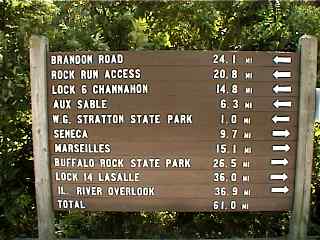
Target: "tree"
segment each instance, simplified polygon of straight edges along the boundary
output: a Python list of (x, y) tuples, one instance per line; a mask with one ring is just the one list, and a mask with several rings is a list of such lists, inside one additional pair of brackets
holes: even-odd
[[(22, 233), (32, 236), (36, 229), (35, 205), (32, 151), (29, 66), (28, 57), (28, 40), (32, 32), (48, 36), (51, 51), (96, 50), (135, 50), (140, 49), (193, 50), (267, 50), (296, 51), (299, 37), (306, 33), (320, 37), (320, 9), (317, 3), (300, 3), (284, 1), (255, 1), (203, 2), (199, 1), (173, 2), (148, 2), (136, 1), (122, 2), (72, 1), (58, 2), (5, 0), (0, 2), (0, 114), (0, 236), (10, 237)], [(289, 217), (285, 214), (240, 214), (197, 213), (193, 214), (167, 212), (124, 214), (115, 213), (87, 213), (57, 214), (57, 228), (62, 236), (72, 237), (85, 234), (89, 237), (186, 237), (279, 236), (287, 231)], [(319, 207), (319, 152), (316, 144), (315, 160), (313, 180), (313, 205)], [(315, 208), (313, 219), (319, 218), (319, 210)], [(232, 228), (236, 225), (242, 228)]]

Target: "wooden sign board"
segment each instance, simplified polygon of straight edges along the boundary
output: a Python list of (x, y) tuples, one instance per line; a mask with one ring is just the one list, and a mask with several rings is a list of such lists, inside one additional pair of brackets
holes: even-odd
[(47, 58), (49, 155), (50, 159), (54, 210), (126, 211), (155, 210), (193, 211), (284, 211), (292, 209), (297, 141), (299, 83), (298, 79), (299, 59), (297, 53), (279, 52), (224, 52), (202, 51), (158, 51), (119, 52), (49, 52)]

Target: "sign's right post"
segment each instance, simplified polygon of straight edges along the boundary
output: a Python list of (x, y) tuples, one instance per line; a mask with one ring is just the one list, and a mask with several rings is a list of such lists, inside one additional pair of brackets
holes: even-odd
[(291, 240), (300, 240), (307, 239), (307, 230), (310, 206), (311, 179), (312, 171), (313, 149), (313, 135), (315, 106), (315, 95), (317, 72), (317, 38), (311, 36), (303, 35), (299, 41), (300, 65), (300, 94), (299, 105), (298, 128), (298, 136), (297, 159), (296, 165), (295, 188), (292, 216), (290, 223), (289, 238)]

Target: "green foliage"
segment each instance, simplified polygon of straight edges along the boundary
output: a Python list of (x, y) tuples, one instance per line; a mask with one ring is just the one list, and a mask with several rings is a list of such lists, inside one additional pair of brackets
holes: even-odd
[(291, 7), (286, 7), (286, 6), (282, 9), (280, 4), (276, 4), (275, 2), (269, 2), (265, 8), (260, 8), (256, 13), (256, 18), (258, 21), (252, 25), (245, 26), (241, 35), (241, 45), (242, 49), (252, 49), (252, 46), (256, 50), (295, 50), (292, 46), (290, 49), (290, 45), (292, 42), (292, 38), (291, 33), (288, 28), (290, 23), (287, 20), (289, 13), (290, 15)]
[[(115, 2), (83, 1), (35, 1), (1, 0), (0, 6), (0, 160), (0, 237), (7, 239), (17, 235), (35, 236), (36, 222), (32, 150), (28, 40), (32, 33), (42, 34), (48, 37), (51, 51), (96, 50), (140, 50), (147, 49), (210, 50), (214, 49), (227, 50), (267, 50), (296, 51), (299, 38), (304, 34), (311, 34), (320, 37), (320, 8), (313, 4), (301, 4), (284, 1), (238, 1), (216, 2), (195, 1), (173, 2), (151, 2), (133, 1)], [(85, 236), (95, 238), (191, 238), (236, 237), (264, 237), (283, 236), (288, 230), (288, 214), (282, 213), (256, 214), (230, 213), (226, 214), (212, 213), (178, 213), (174, 212), (138, 213), (95, 213), (74, 212), (70, 213), (57, 213), (57, 237), (74, 237)], [(309, 233), (319, 234), (320, 204), (320, 127), (317, 123), (314, 142), (314, 167), (312, 183), (312, 222)]]
[(320, 227), (319, 229), (320, 221), (320, 122), (315, 123), (314, 144), (313, 164), (312, 181), (312, 195), (311, 199), (312, 203), (311, 212), (311, 220), (312, 218), (310, 229), (311, 232), (316, 235), (320, 235)]
[(35, 228), (35, 211), (33, 169), (32, 154), (30, 103), (30, 90), (28, 52), (28, 41), (31, 31), (37, 32), (40, 29), (45, 26), (44, 22), (48, 21), (48, 17), (51, 13), (51, 6), (38, 3), (11, 1), (0, 1), (0, 14), (1, 18), (0, 31), (0, 54), (1, 58), (0, 67), (1, 67), (0, 74), (1, 79), (0, 84), (0, 190), (0, 236), (9, 236), (18, 232), (32, 233)]

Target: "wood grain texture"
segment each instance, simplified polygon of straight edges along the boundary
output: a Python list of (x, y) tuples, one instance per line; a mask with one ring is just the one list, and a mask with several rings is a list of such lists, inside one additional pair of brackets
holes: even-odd
[(301, 58), (300, 63), (300, 97), (299, 102), (300, 108), (298, 120), (298, 139), (295, 186), (294, 205), (291, 223), (290, 226), (290, 233), (289, 238), (293, 240), (307, 239), (307, 228), (309, 216), (311, 183), (312, 164), (313, 154), (313, 128), (315, 108), (315, 93), (317, 69), (317, 38), (310, 36), (304, 36), (300, 38), (299, 46)]
[(47, 103), (47, 91), (46, 68), (46, 58), (48, 43), (47, 39), (43, 37), (33, 35), (30, 39), (30, 64), (31, 86), (32, 110), (32, 128), (33, 142), (34, 164), (35, 180), (38, 222), (38, 231), (40, 239), (46, 239), (50, 240), (55, 239), (54, 232), (54, 213), (52, 208), (51, 185), (49, 167), (48, 144), (48, 126)]
[[(90, 203), (86, 203), (88, 210), (123, 210), (142, 210), (145, 203), (148, 210), (174, 209), (191, 211), (206, 210), (213, 210), (210, 206), (212, 190), (215, 186), (211, 179), (214, 172), (219, 171), (219, 176), (230, 175), (231, 171), (236, 171), (239, 176), (239, 185), (243, 184), (240, 178), (250, 176), (250, 184), (261, 184), (254, 186), (252, 194), (260, 199), (260, 203), (251, 204), (250, 211), (257, 206), (257, 211), (263, 210), (263, 198), (276, 196), (270, 190), (270, 175), (288, 174), (288, 179), (285, 183), (281, 181), (276, 187), (288, 187), (291, 191), (286, 195), (291, 197), (293, 188), (296, 150), (298, 95), (298, 59), (296, 53), (261, 52), (226, 52), (178, 51), (136, 52), (88, 52), (48, 53), (48, 89), (49, 146), (55, 207), (57, 210), (57, 198), (66, 197), (81, 201), (84, 196), (75, 191), (79, 185), (91, 184), (100, 184), (104, 189), (113, 183), (107, 182), (98, 182), (97, 177), (101, 171), (135, 172), (141, 175), (141, 183), (129, 183), (129, 187), (144, 184), (155, 186), (156, 194), (130, 206), (130, 197), (126, 196), (118, 207), (117, 198), (109, 205), (110, 197), (105, 198), (90, 196)], [(97, 166), (93, 168), (86, 168), (54, 165), (57, 158), (92, 158)], [(130, 158), (158, 158), (162, 168), (143, 169), (129, 166)], [(167, 158), (173, 159), (186, 158), (192, 160), (192, 166), (173, 169), (163, 166)], [(120, 64), (101, 64), (97, 62), (100, 55), (117, 55), (123, 53), (124, 62)], [(99, 160), (107, 158), (123, 158), (124, 167), (99, 167)], [(67, 60), (64, 64), (56, 58), (70, 58), (90, 55), (93, 60), (88, 64), (69, 64)], [(136, 86), (147, 85), (147, 90), (142, 92), (105, 91), (110, 87)], [(287, 199), (278, 205), (275, 200), (266, 210), (291, 210), (292, 204)], [(189, 116), (193, 121), (172, 123), (168, 118), (176, 114), (180, 116)], [(292, 63), (278, 64), (273, 61), (274, 56), (292, 57)], [(79, 174), (79, 181), (64, 181), (55, 175), (61, 176), (68, 174)], [(120, 122), (114, 121), (88, 121), (83, 119), (101, 119), (108, 116), (125, 119)], [(273, 159), (286, 159), (288, 166), (270, 165)], [(225, 55), (225, 63), (214, 64), (214, 54)], [(192, 198), (199, 195), (207, 198), (200, 208)], [(225, 167), (213, 168), (213, 159), (225, 161)], [(75, 130), (79, 132), (85, 131), (85, 137), (66, 136)], [(141, 74), (132, 77), (124, 76), (129, 71), (138, 69)], [(85, 172), (93, 174), (93, 182), (81, 178)], [(276, 115), (288, 119), (278, 123), (273, 120)], [(142, 113), (147, 121), (143, 122), (135, 120)], [(92, 107), (82, 107), (84, 101), (93, 103)], [(158, 202), (156, 208), (151, 208), (154, 196)], [(107, 146), (108, 150), (96, 151), (99, 146)], [(106, 71), (118, 72), (113, 76), (105, 75)], [(57, 187), (63, 187), (67, 194), (61, 194)], [(290, 132), (287, 136), (278, 136), (279, 132)], [(230, 163), (238, 161), (236, 170)], [(119, 181), (119, 186), (127, 186), (126, 182)], [(185, 207), (179, 207), (181, 196)], [(275, 72), (286, 74), (276, 78)], [(157, 121), (150, 120), (150, 116), (157, 116)], [(58, 116), (67, 116), (65, 121)], [(226, 182), (218, 186), (227, 187)], [(159, 205), (163, 196), (163, 206)], [(90, 78), (90, 73), (94, 73), (94, 77)], [(282, 91), (274, 90), (281, 87)], [(279, 102), (285, 105), (279, 107)]]

